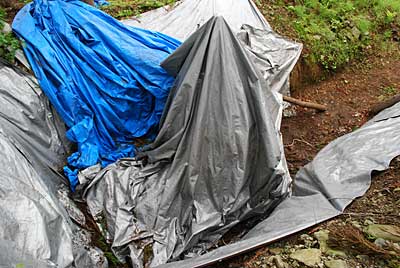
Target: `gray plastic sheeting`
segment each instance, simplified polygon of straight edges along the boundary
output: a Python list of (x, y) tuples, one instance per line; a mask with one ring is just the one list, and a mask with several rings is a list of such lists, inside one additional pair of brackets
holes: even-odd
[[(242, 43), (250, 53), (249, 56), (256, 67), (261, 73), (268, 84), (269, 90), (279, 92), (285, 95), (290, 95), (288, 78), (290, 72), (296, 63), (301, 53), (302, 45), (288, 40), (276, 34), (251, 0), (185, 0), (177, 2), (171, 6), (167, 6), (146, 12), (135, 18), (123, 21), (124, 24), (154, 30), (174, 37), (182, 41), (185, 40), (213, 16), (220, 16), (225, 19), (233, 32), (237, 34)], [(288, 57), (293, 57), (289, 61)]]
[[(142, 161), (137, 162), (133, 159), (124, 159), (108, 167), (97, 175), (86, 191), (86, 199), (92, 214), (100, 222), (105, 220), (109, 237), (116, 254), (122, 259), (129, 254), (134, 264), (141, 267), (145, 247), (151, 245), (154, 257), (150, 265), (155, 266), (186, 256), (197, 256), (212, 246), (228, 231), (240, 222), (255, 216), (265, 216), (289, 194), (291, 181), (285, 160), (279, 128), (281, 104), (249, 57), (250, 52), (244, 48), (222, 17), (213, 17), (161, 65), (176, 78), (176, 83), (171, 92), (165, 109), (160, 131), (154, 143), (141, 154)], [(270, 55), (274, 61), (286, 56), (286, 61), (292, 61), (299, 50), (292, 50), (292, 54)], [(282, 66), (293, 66), (292, 62)]]
[(259, 29), (271, 30), (270, 26), (263, 16), (251, 0), (183, 0), (176, 3), (171, 6), (162, 7), (142, 14), (135, 18), (123, 21), (124, 24), (148, 29), (164, 33), (179, 40), (184, 41), (204, 24), (213, 16), (223, 16), (233, 31), (236, 33), (240, 31), (242, 25), (247, 24)]
[[(106, 267), (107, 263), (101, 253), (95, 249), (88, 247), (88, 235), (74, 225), (69, 218), (67, 211), (62, 204), (68, 205), (68, 210), (78, 222), (84, 221), (84, 217), (63, 192), (67, 189), (65, 179), (57, 172), (57, 168), (61, 167), (67, 154), (68, 143), (65, 138), (65, 128), (57, 115), (50, 107), (48, 101), (31, 76), (0, 62), (0, 163), (2, 167), (0, 174), (0, 267)], [(63, 202), (59, 202), (59, 198), (63, 198)]]
[(348, 205), (356, 198), (364, 195), (371, 185), (371, 171), (381, 171), (387, 169), (392, 159), (400, 155), (400, 103), (399, 103), (383, 111), (359, 129), (354, 132), (341, 137), (329, 144), (318, 154), (314, 160), (299, 171), (295, 179), (293, 196), (282, 202), (267, 219), (255, 226), (241, 241), (219, 248), (199, 257), (169, 264), (160, 267), (172, 267), (176, 268), (191, 267), (199, 267), (219, 261), (256, 248), (307, 228), (341, 214)]

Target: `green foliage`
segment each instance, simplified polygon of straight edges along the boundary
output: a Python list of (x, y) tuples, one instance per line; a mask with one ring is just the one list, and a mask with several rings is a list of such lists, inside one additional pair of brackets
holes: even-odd
[[(0, 58), (2, 58), (10, 62), (14, 62), (15, 56), (16, 51), (20, 48), (20, 41), (16, 38), (12, 32), (8, 33), (4, 33), (3, 31), (0, 31)], [(4, 18), (6, 17), (6, 13), (4, 9), (0, 8), (0, 29), (2, 30), (4, 27)]]
[(108, 6), (102, 7), (102, 10), (108, 13), (114, 17), (118, 19), (127, 18), (131, 17), (136, 16), (144, 12), (164, 6), (164, 5), (171, 4), (175, 2), (175, 0), (109, 0), (110, 5)]
[(383, 101), (390, 98), (397, 94), (399, 92), (397, 88), (393, 86), (386, 86), (381, 88), (381, 95), (377, 98), (381, 101)]
[[(296, 0), (288, 1), (260, 0), (258, 3), (259, 7), (273, 11), (268, 13), (263, 10), (269, 20), (272, 16), (272, 25), (283, 28), (285, 34), (289, 33), (290, 37), (298, 39), (305, 44), (305, 56), (314, 63), (320, 64), (329, 70), (334, 70), (343, 66), (350, 61), (363, 55), (366, 50), (372, 46), (379, 43), (383, 40), (389, 40), (394, 39), (395, 29), (400, 27), (400, 0)], [(276, 11), (278, 11), (280, 16), (276, 16)], [(289, 1), (291, 5), (286, 5)], [(289, 25), (290, 29), (284, 25)]]

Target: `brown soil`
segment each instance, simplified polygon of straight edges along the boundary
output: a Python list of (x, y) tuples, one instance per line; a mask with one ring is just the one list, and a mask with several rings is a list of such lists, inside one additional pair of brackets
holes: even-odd
[[(285, 147), (285, 152), (291, 173), (293, 177), (299, 169), (313, 159), (320, 149), (338, 137), (350, 132), (364, 124), (369, 118), (368, 114), (372, 106), (400, 92), (400, 50), (395, 50), (394, 52), (384, 56), (371, 56), (363, 62), (349, 67), (324, 81), (308, 86), (293, 92), (293, 96), (300, 99), (328, 105), (329, 109), (326, 113), (319, 113), (307, 108), (292, 107), (296, 114), (289, 118), (283, 118), (282, 129)], [(400, 185), (400, 158), (396, 158), (392, 162), (390, 169), (383, 172), (374, 174), (372, 185), (366, 195), (358, 199), (346, 210), (344, 215), (296, 235), (287, 238), (277, 243), (266, 246), (258, 250), (209, 267), (267, 267), (263, 261), (273, 255), (267, 250), (270, 248), (283, 247), (295, 247), (298, 243), (301, 234), (314, 232), (319, 229), (339, 225), (346, 222), (358, 221), (362, 222), (368, 218), (376, 223), (400, 225), (400, 193), (398, 189)], [(383, 261), (378, 257), (373, 257), (368, 260), (358, 260), (355, 255), (349, 257), (348, 262), (355, 267), (388, 267), (384, 266), (376, 266)]]
[(0, 8), (2, 8), (4, 9), (6, 13), (6, 17), (5, 19), (7, 23), (11, 24), (16, 14), (25, 4), (17, 0), (0, 0)]

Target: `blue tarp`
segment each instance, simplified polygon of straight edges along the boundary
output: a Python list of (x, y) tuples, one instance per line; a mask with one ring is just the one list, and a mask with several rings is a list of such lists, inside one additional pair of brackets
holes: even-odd
[(159, 64), (180, 45), (179, 41), (160, 33), (126, 26), (98, 9), (76, 0), (36, 0), (23, 8), (17, 15), (13, 23), (13, 31), (25, 41), (24, 50), (41, 87), (68, 127), (67, 137), (78, 145), (78, 150), (68, 158), (68, 166), (63, 169), (71, 182), (72, 190), (78, 184), (77, 175), (78, 170), (100, 163), (104, 166), (120, 158), (134, 156), (135, 152), (134, 138), (151, 138), (155, 136), (167, 96), (174, 81)]
[(95, 5), (98, 7), (105, 6), (109, 6), (109, 2), (105, 0), (94, 0)]

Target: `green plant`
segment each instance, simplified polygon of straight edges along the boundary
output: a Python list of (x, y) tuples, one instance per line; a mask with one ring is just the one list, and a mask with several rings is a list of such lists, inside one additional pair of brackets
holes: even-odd
[(260, 0), (256, 2), (273, 26), (280, 32), (305, 44), (304, 58), (314, 64), (318, 64), (331, 71), (342, 67), (352, 60), (361, 58), (372, 46), (376, 49), (383, 48), (383, 43), (394, 39), (394, 29), (400, 28), (400, 0), (295, 0), (289, 1), (267, 0)]
[(128, 18), (134, 16), (136, 16), (144, 12), (161, 7), (165, 5), (171, 4), (175, 2), (175, 0), (109, 0), (110, 5), (108, 6), (102, 7), (102, 10), (106, 12), (112, 16), (118, 19)]
[(386, 86), (381, 88), (381, 95), (378, 96), (378, 99), (381, 101), (383, 101), (391, 97), (392, 97), (398, 93), (398, 89), (393, 86)]
[(6, 18), (6, 13), (4, 9), (0, 8), (0, 30), (1, 28), (0, 35), (0, 57), (10, 62), (14, 62), (15, 58), (15, 54), (18, 49), (20, 49), (21, 45), (20, 41), (18, 40), (12, 32), (4, 32), (2, 31), (5, 25), (4, 20), (5, 16)]

